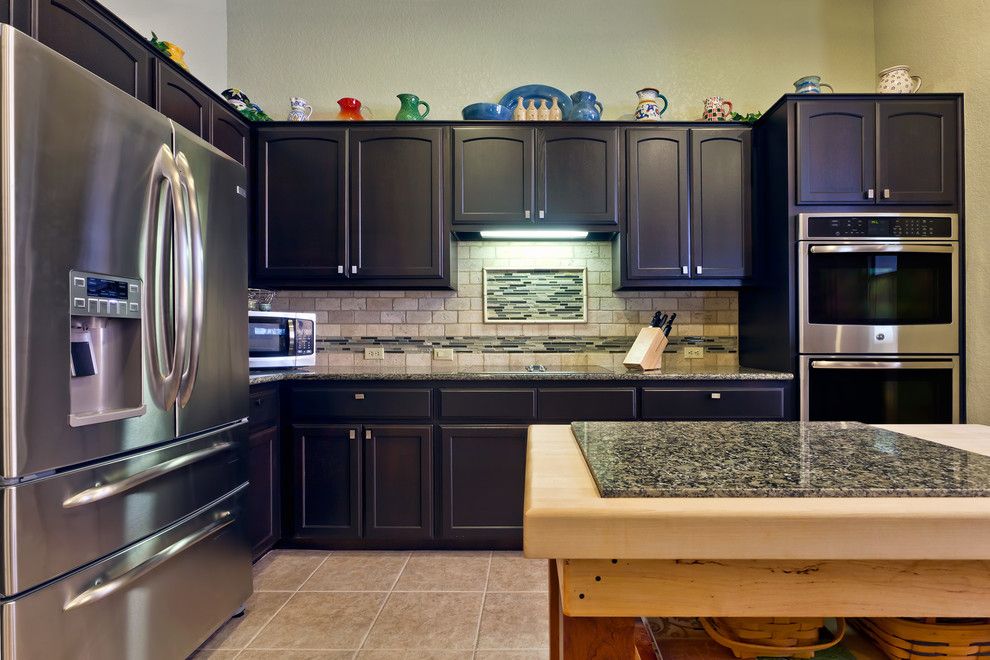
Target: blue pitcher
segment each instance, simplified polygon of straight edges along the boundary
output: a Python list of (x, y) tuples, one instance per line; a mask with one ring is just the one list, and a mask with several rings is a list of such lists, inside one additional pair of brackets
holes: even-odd
[(570, 96), (573, 103), (572, 108), (567, 120), (572, 121), (600, 121), (603, 110), (603, 106), (596, 98), (594, 93), (586, 91), (578, 91)]

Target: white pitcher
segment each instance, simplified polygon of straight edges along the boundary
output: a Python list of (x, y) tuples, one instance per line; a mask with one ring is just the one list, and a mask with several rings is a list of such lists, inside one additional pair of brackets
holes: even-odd
[(313, 109), (305, 98), (297, 97), (290, 97), (290, 110), (287, 119), (290, 121), (308, 121), (313, 113)]
[(892, 94), (897, 94), (916, 93), (920, 88), (922, 81), (921, 76), (914, 76), (910, 74), (909, 67), (905, 65), (897, 65), (885, 69), (879, 72), (879, 81), (877, 90), (879, 93)]

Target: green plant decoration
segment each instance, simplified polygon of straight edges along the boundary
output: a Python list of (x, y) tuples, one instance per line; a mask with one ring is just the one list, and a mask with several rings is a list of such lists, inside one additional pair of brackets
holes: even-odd
[(170, 56), (170, 52), (169, 47), (165, 42), (159, 39), (154, 31), (152, 31), (152, 35), (149, 40), (152, 46), (167, 56)]
[(749, 113), (745, 115), (735, 112), (731, 112), (731, 120), (744, 123), (751, 124), (755, 123), (762, 115), (762, 112)]

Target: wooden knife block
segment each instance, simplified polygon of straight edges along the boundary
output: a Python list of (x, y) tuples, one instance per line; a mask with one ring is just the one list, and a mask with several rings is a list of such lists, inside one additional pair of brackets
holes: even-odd
[(661, 367), (663, 352), (668, 343), (668, 339), (661, 328), (648, 327), (641, 330), (633, 344), (623, 360), (623, 365), (630, 370), (644, 371), (655, 370)]

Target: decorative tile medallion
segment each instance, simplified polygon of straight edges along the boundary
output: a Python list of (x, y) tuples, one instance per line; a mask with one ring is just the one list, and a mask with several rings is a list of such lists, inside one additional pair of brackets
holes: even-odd
[(518, 269), (484, 268), (483, 273), (483, 291), (484, 323), (583, 323), (587, 321), (587, 286), (586, 269)]

